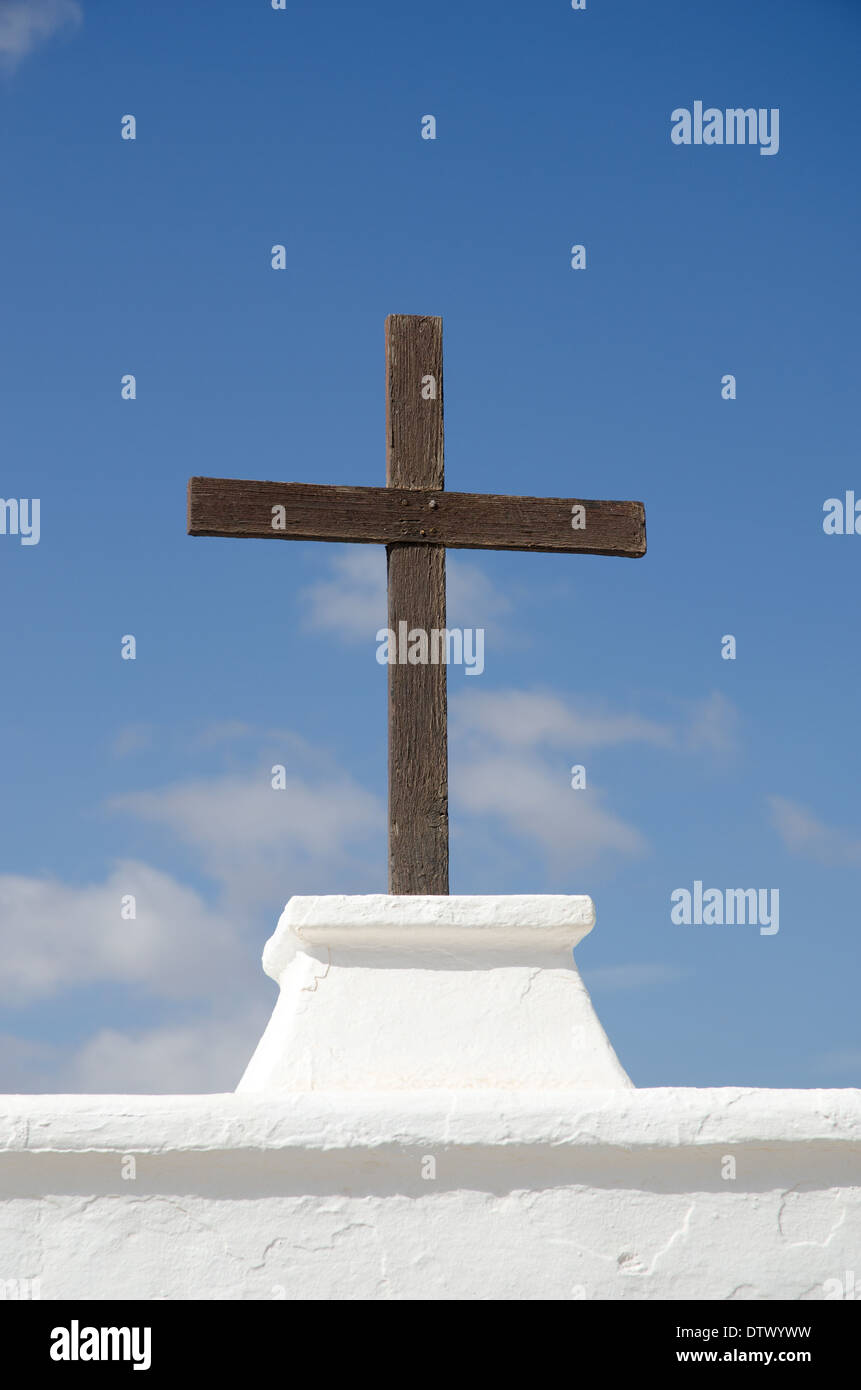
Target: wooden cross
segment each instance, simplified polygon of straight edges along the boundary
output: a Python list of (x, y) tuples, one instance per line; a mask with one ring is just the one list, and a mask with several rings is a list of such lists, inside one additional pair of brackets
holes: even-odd
[[(640, 557), (646, 552), (644, 506), (640, 503), (444, 492), (442, 320), (436, 317), (394, 315), (386, 319), (387, 487), (351, 487), (193, 477), (188, 490), (188, 533), (195, 536), (270, 538), (385, 544), (387, 551), (389, 628), (396, 633), (419, 629), (428, 634), (446, 629), (445, 548), (518, 550)], [(432, 664), (388, 664), (389, 894), (449, 894), (446, 663)]]

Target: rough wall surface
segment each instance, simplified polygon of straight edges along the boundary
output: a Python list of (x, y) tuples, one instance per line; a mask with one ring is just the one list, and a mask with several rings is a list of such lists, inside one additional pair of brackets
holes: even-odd
[(555, 1092), (552, 1096), (506, 1092), (324, 1093), (171, 1097), (51, 1096), (5, 1097), (0, 1103), (0, 1294), (10, 1297), (74, 1298), (219, 1299), (816, 1299), (840, 1296), (861, 1269), (861, 1091), (764, 1091), (728, 1088)]

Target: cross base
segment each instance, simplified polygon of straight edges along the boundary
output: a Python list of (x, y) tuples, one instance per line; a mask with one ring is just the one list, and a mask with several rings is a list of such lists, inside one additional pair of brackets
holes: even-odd
[(552, 895), (478, 896), (381, 895), (294, 897), (288, 903), (263, 955), (264, 968), (282, 989), (269, 1023), (237, 1091), (358, 1091), (489, 1088), (499, 1090), (609, 1089), (632, 1086), (597, 1018), (571, 952), (594, 925), (594, 907), (589, 897)]

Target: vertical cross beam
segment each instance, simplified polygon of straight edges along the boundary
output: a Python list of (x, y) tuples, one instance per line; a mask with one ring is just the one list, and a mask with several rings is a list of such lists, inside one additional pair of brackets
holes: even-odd
[[(448, 812), (446, 663), (410, 665), (402, 648), (400, 623), (430, 632), (446, 627), (445, 552), (443, 546), (406, 544), (387, 545), (388, 625), (398, 639), (398, 661), (388, 665), (389, 894), (448, 895)], [(392, 315), (386, 319), (387, 487), (444, 489), (444, 454), (441, 317)], [(433, 525), (433, 511), (428, 512), (429, 525)]]

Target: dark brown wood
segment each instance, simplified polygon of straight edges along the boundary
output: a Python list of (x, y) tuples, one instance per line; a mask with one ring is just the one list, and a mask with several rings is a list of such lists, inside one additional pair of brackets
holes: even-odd
[(390, 315), (385, 322), (386, 380), (386, 480), (388, 489), (444, 489), (444, 469), (442, 319), (438, 317)]
[[(407, 542), (420, 546), (443, 546), (450, 549), (528, 550), (533, 552), (594, 554), (638, 558), (646, 553), (645, 510), (639, 501), (607, 501), (572, 498), (546, 498), (446, 492), (434, 488), (403, 485), (383, 488), (250, 481), (196, 477), (189, 482), (189, 534), (384, 544)], [(585, 508), (585, 528), (572, 529), (572, 506)], [(285, 507), (285, 529), (273, 529), (273, 507)]]
[[(389, 894), (447, 895), (449, 891), (446, 664), (395, 664), (388, 665)], [(433, 490), (435, 502), (444, 495), (444, 440), (442, 374), (442, 322), (440, 318), (391, 316), (386, 321), (386, 391), (387, 487), (395, 497), (397, 516), (410, 510), (412, 490)], [(445, 550), (439, 541), (431, 545), (403, 543), (399, 538), (410, 530), (400, 520), (387, 548), (388, 596), (388, 627), (393, 634), (418, 628), (429, 634), (446, 627)], [(432, 521), (436, 511), (428, 506), (427, 513)]]
[[(641, 502), (445, 493), (441, 318), (392, 315), (386, 320), (386, 392), (387, 488), (372, 488), (193, 477), (188, 485), (188, 532), (200, 536), (244, 537), (386, 544), (388, 568), (388, 624), (392, 632), (446, 629), (445, 548), (521, 550), (640, 558), (646, 551), (645, 514)], [(448, 852), (446, 664), (389, 664), (389, 892), (393, 894), (448, 894)]]

